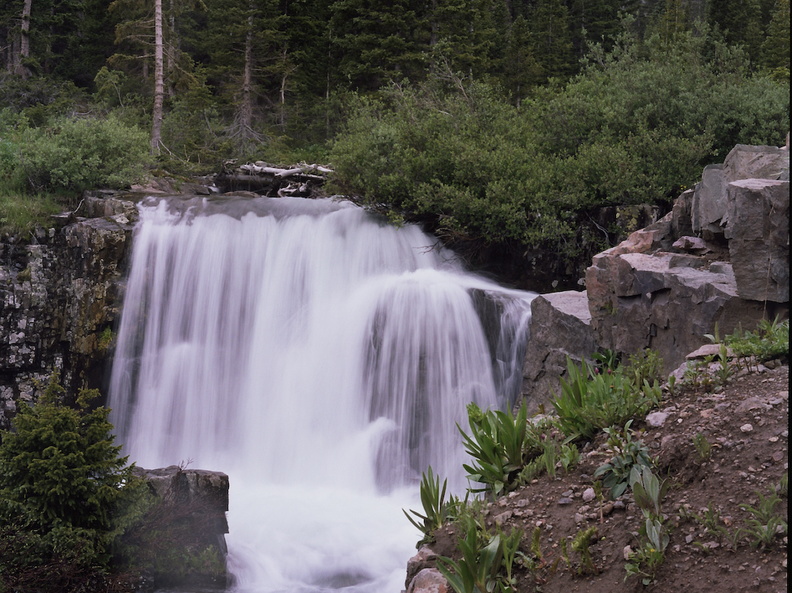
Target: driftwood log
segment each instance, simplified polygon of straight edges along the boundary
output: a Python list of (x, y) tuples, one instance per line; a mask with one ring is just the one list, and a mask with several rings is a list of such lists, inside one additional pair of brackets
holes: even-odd
[(215, 183), (222, 193), (244, 190), (271, 197), (293, 196), (298, 197), (315, 197), (317, 189), (324, 184), (328, 173), (333, 173), (332, 169), (326, 166), (314, 164), (301, 164), (284, 168), (278, 167), (259, 161), (238, 166), (232, 160), (224, 164), (222, 172), (216, 176)]

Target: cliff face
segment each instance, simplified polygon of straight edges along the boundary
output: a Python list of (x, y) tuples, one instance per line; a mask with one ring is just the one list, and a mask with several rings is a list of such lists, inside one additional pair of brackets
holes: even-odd
[(60, 374), (60, 381), (73, 394), (81, 387), (100, 387), (110, 347), (114, 322), (120, 310), (123, 269), (136, 215), (134, 203), (117, 199), (86, 196), (76, 212), (56, 218), (49, 230), (37, 229), (28, 244), (12, 238), (0, 243), (0, 336), (7, 338), (0, 341), (0, 428), (7, 428), (20, 401), (31, 401), (37, 383), (45, 383), (54, 370)]

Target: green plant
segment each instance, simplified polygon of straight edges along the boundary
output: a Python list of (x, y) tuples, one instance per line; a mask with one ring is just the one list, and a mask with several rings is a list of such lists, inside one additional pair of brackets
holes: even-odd
[[(77, 570), (83, 579), (106, 571), (121, 535), (146, 511), (146, 485), (134, 476), (126, 458), (119, 455), (120, 447), (113, 444), (112, 426), (107, 419), (109, 409), (90, 406), (99, 393), (94, 390), (81, 391), (73, 408), (62, 403), (65, 393), (54, 374), (35, 405), (22, 405), (13, 421), (13, 431), (3, 432), (0, 447), (0, 523), (7, 528), (0, 538), (12, 538), (11, 552), (0, 554), (0, 587), (33, 570), (54, 564), (59, 568), (42, 590), (60, 590), (56, 580)], [(31, 547), (16, 545), (25, 540)], [(0, 540), (0, 549), (9, 543)]]
[(636, 464), (632, 466), (629, 479), (629, 484), (632, 489), (635, 501), (638, 506), (645, 514), (648, 513), (655, 516), (660, 516), (662, 500), (671, 484), (668, 480), (661, 480), (654, 474), (649, 466)]
[(149, 161), (147, 134), (141, 129), (124, 124), (114, 117), (101, 118), (66, 118), (58, 120), (52, 127), (27, 129), (20, 139), (18, 168), (17, 173), (32, 191), (43, 192), (77, 193), (87, 189), (104, 188), (122, 188), (142, 178)]
[(788, 498), (788, 472), (785, 472), (780, 478), (777, 486), (775, 490), (778, 495), (784, 498)]
[(645, 349), (637, 353), (629, 355), (627, 361), (624, 366), (627, 374), (632, 376), (633, 382), (637, 385), (643, 385), (645, 380), (650, 383), (659, 382), (663, 379), (663, 361), (657, 351), (649, 349)]
[(529, 457), (539, 455), (542, 449), (539, 443), (528, 429), (527, 418), (527, 408), (524, 401), (516, 415), (499, 410), (482, 412), (473, 402), (468, 407), (468, 415), (470, 430), (470, 436), (458, 427), (463, 437), (465, 449), (473, 458), (473, 464), (464, 464), (464, 468), (468, 473), (468, 478), (485, 486), (471, 491), (488, 492), (495, 496), (517, 487), (518, 478)]
[(580, 454), (577, 446), (573, 443), (562, 443), (559, 458), (563, 469), (567, 473), (579, 462)]
[(707, 440), (706, 436), (701, 433), (697, 433), (693, 438), (693, 443), (698, 455), (701, 460), (706, 460), (710, 458), (712, 451), (712, 444)]
[(776, 317), (773, 321), (765, 320), (760, 321), (755, 331), (743, 331), (739, 329), (725, 338), (725, 344), (730, 347), (734, 354), (746, 361), (752, 358), (759, 362), (781, 357), (788, 357), (789, 351), (789, 319), (781, 321)]
[(633, 376), (626, 374), (622, 366), (610, 372), (596, 373), (585, 360), (579, 367), (567, 358), (567, 377), (561, 379), (561, 394), (554, 399), (552, 403), (558, 416), (558, 425), (570, 439), (581, 438), (591, 439), (598, 430), (614, 426), (620, 426), (631, 419), (643, 416), (661, 400), (661, 389), (656, 381), (651, 384), (645, 380), (640, 384), (636, 384)]
[(475, 521), (468, 521), (464, 529), (464, 536), (459, 540), (458, 547), (462, 557), (457, 561), (440, 555), (437, 560), (437, 566), (456, 593), (510, 593), (515, 592), (512, 572), (514, 563), (519, 553), (521, 533), (518, 529), (506, 535), (499, 532), (491, 536), (486, 534)]
[(604, 430), (608, 436), (608, 445), (614, 456), (595, 470), (594, 477), (601, 478), (603, 486), (609, 489), (612, 498), (617, 498), (624, 493), (630, 484), (633, 469), (642, 466), (649, 468), (653, 465), (648, 449), (643, 443), (632, 438), (632, 431), (630, 427), (632, 421), (628, 421), (622, 430), (608, 428)]
[(654, 581), (657, 570), (665, 558), (665, 552), (670, 539), (661, 519), (657, 517), (645, 517), (644, 523), (641, 528), (640, 535), (642, 540), (640, 546), (630, 554), (625, 568), (627, 573), (625, 580), (631, 576), (641, 576), (643, 586), (649, 585)]
[[(715, 537), (720, 541), (729, 541), (732, 547), (736, 549), (737, 545), (736, 540), (740, 538), (738, 533), (730, 534), (724, 523), (719, 510), (710, 502), (702, 514), (698, 514), (682, 509), (680, 513), (680, 518), (692, 520), (703, 526), (708, 534)], [(708, 550), (706, 547), (701, 550)]]
[(620, 365), (620, 356), (618, 352), (607, 349), (592, 354), (592, 358), (599, 372), (607, 372), (608, 370), (613, 371)]
[(718, 364), (715, 370), (715, 376), (719, 385), (723, 387), (729, 382), (733, 374), (732, 368), (729, 361), (728, 349), (725, 343), (719, 343), (719, 351), (717, 357)]
[(424, 537), (419, 544), (430, 540), (434, 531), (440, 528), (448, 518), (448, 511), (454, 503), (453, 496), (447, 503), (445, 497), (448, 480), (444, 479), (441, 488), (439, 476), (434, 476), (431, 466), (422, 475), (420, 486), (420, 497), (424, 514), (411, 510), (409, 511), (421, 521), (417, 521), (404, 510), (405, 515), (411, 523), (423, 533)]
[(748, 536), (751, 540), (752, 547), (768, 547), (773, 544), (777, 537), (786, 534), (788, 529), (787, 521), (780, 515), (775, 510), (781, 499), (773, 493), (766, 497), (757, 492), (759, 499), (757, 505), (739, 504), (740, 508), (748, 512), (752, 516), (746, 521), (747, 526), (739, 532)]
[(598, 529), (592, 526), (592, 527), (579, 531), (573, 540), (571, 546), (573, 550), (579, 554), (581, 558), (581, 562), (578, 568), (578, 573), (582, 575), (585, 574), (597, 574), (598, 570), (592, 559), (590, 548), (591, 542), (597, 537)]

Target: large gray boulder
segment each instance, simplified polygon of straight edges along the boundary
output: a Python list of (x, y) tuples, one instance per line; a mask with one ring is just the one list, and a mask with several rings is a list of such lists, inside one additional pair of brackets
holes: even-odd
[(670, 372), (685, 360), (685, 355), (706, 342), (705, 334), (712, 334), (716, 325), (722, 334), (729, 333), (740, 327), (753, 327), (764, 314), (763, 303), (740, 298), (732, 266), (727, 262), (710, 262), (700, 257), (663, 252), (657, 253), (628, 253), (612, 254), (607, 251), (596, 256), (586, 275), (587, 290), (592, 318), (592, 329), (599, 347), (622, 353), (635, 353), (651, 347), (662, 357), (666, 371)]
[[(630, 234), (624, 242), (595, 256), (585, 276), (586, 291), (573, 297), (567, 293), (541, 296), (534, 300), (530, 340), (524, 366), (524, 394), (529, 401), (544, 402), (548, 391), (557, 390), (567, 356), (579, 360), (602, 348), (629, 355), (651, 347), (664, 359), (665, 370), (670, 372), (685, 360), (685, 355), (707, 342), (706, 334), (727, 334), (739, 328), (752, 329), (762, 318), (788, 315), (789, 285), (789, 157), (787, 148), (736, 145), (723, 164), (705, 167), (700, 184), (679, 196), (671, 212), (650, 226)], [(579, 312), (585, 302), (589, 315)]]
[(588, 357), (597, 349), (591, 325), (591, 315), (586, 291), (566, 291), (538, 296), (531, 303), (531, 314), (530, 339), (527, 345), (523, 369), (523, 394), (527, 402), (529, 413), (538, 412), (540, 405), (548, 403), (554, 394), (558, 394), (560, 390), (560, 378), (566, 374), (568, 356), (577, 363)]
[(704, 168), (701, 181), (696, 185), (691, 208), (692, 228), (693, 232), (714, 235), (724, 234), (723, 220), (731, 206), (727, 188), (730, 183), (740, 180), (751, 179), (788, 180), (789, 172), (789, 152), (786, 147), (780, 148), (772, 146), (751, 146), (738, 144), (728, 154), (723, 164), (714, 164)]

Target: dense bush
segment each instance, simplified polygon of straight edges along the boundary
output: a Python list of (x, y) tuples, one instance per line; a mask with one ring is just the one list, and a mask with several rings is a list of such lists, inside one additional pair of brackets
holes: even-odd
[(89, 401), (98, 394), (94, 391), (82, 391), (74, 408), (59, 403), (64, 390), (53, 379), (35, 406), (23, 405), (13, 422), (13, 430), (2, 434), (0, 446), (0, 592), (53, 591), (71, 592), (96, 590), (96, 582), (104, 581), (118, 537), (143, 513), (145, 485), (133, 477), (126, 458), (119, 456), (120, 447), (114, 445), (106, 407), (90, 409)]
[(344, 131), (335, 141), (331, 154), (338, 190), (360, 196), (362, 201), (404, 212), (409, 217), (433, 220), (450, 238), (475, 238), (491, 244), (513, 242), (528, 248), (548, 247), (560, 255), (577, 255), (577, 231), (589, 212), (600, 206), (648, 203), (665, 204), (699, 177), (704, 164), (721, 161), (736, 143), (780, 144), (788, 128), (789, 86), (747, 73), (747, 62), (741, 52), (713, 41), (704, 33), (678, 35), (670, 45), (654, 39), (642, 45), (625, 37), (609, 54), (595, 48), (584, 71), (565, 86), (548, 87), (518, 108), (508, 105), (497, 90), (452, 75), (417, 87), (394, 84), (381, 100), (359, 99)]
[(118, 189), (126, 187), (141, 178), (148, 162), (148, 140), (146, 132), (136, 127), (127, 126), (111, 116), (103, 119), (87, 118), (62, 118), (45, 127), (23, 129), (18, 138), (18, 158), (16, 174), (21, 182), (33, 191), (47, 191), (65, 194), (75, 194), (87, 189), (104, 188)]

